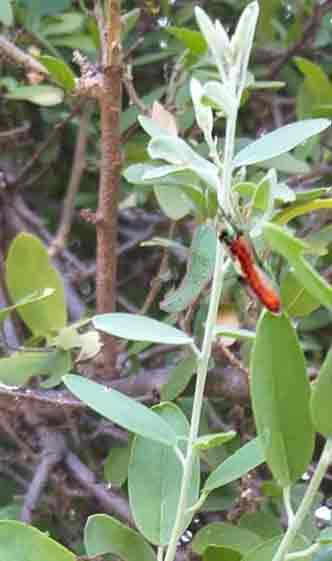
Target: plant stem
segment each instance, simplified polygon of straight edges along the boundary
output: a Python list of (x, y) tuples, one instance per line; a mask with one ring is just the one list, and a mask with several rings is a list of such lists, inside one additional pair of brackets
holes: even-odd
[(178, 506), (176, 518), (166, 556), (164, 561), (173, 561), (175, 556), (177, 544), (179, 538), (184, 529), (184, 518), (187, 508), (187, 496), (188, 486), (191, 478), (194, 455), (193, 444), (197, 437), (204, 394), (204, 390), (212, 344), (214, 337), (214, 330), (220, 297), (223, 277), (224, 273), (223, 260), (223, 248), (218, 243), (216, 254), (215, 270), (212, 287), (210, 303), (202, 348), (201, 358), (198, 363), (197, 378), (194, 397), (191, 423), (187, 447), (187, 452), (183, 468), (183, 475)]
[(300, 505), (284, 536), (279, 548), (272, 561), (283, 561), (292, 545), (293, 541), (301, 526), (305, 517), (306, 517), (318, 490), (321, 482), (328, 467), (332, 460), (332, 440), (330, 439), (326, 442), (318, 463), (316, 469)]
[(157, 555), (157, 561), (163, 561), (163, 555), (164, 549), (161, 545), (159, 548), (158, 546)]
[[(183, 468), (183, 474), (176, 517), (172, 533), (164, 561), (173, 561), (175, 557), (177, 544), (179, 538), (185, 527), (185, 517), (188, 505), (187, 500), (188, 488), (191, 477), (194, 458), (194, 452), (193, 445), (198, 435), (200, 418), (204, 395), (204, 391), (211, 351), (214, 338), (214, 333), (224, 274), (228, 266), (228, 262), (224, 263), (224, 254), (222, 245), (217, 243), (216, 257), (214, 271), (209, 307), (200, 358), (198, 360), (197, 378), (194, 397), (190, 429), (187, 447), (187, 452)], [(233, 158), (237, 112), (235, 112), (231, 119), (232, 123), (227, 122), (226, 131), (225, 147), (223, 165), (223, 180), (222, 185), (224, 202), (230, 200), (230, 195), (232, 176), (232, 162)]]
[[(122, 90), (121, 91), (121, 0), (108, 0), (108, 7), (109, 20), (107, 24), (107, 53), (102, 53), (102, 58), (106, 60), (106, 67), (104, 71), (104, 84), (103, 91), (100, 101), (101, 125), (101, 162), (98, 211), (96, 216), (97, 236), (97, 254), (96, 277), (97, 307), (98, 313), (113, 312), (115, 308), (116, 296), (116, 282), (117, 260), (116, 254), (117, 240), (118, 201), (122, 160), (120, 123)], [(103, 354), (105, 366), (103, 371), (109, 375), (115, 365), (117, 350), (115, 339), (109, 336), (105, 336), (104, 341)], [(99, 29), (101, 37), (105, 37), (105, 29)]]
[(283, 494), (284, 504), (287, 516), (288, 526), (291, 523), (294, 517), (294, 514), (291, 503), (291, 486), (288, 486), (283, 489)]
[(304, 550), (294, 552), (294, 553), (289, 554), (286, 556), (286, 560), (289, 561), (297, 559), (302, 559), (303, 557), (307, 557), (311, 556), (315, 553), (318, 552), (321, 547), (321, 544), (316, 543)]
[(221, 188), (218, 194), (218, 201), (224, 212), (228, 216), (233, 214), (232, 210), (231, 197), (232, 172), (233, 168), (232, 163), (234, 151), (237, 111), (235, 114), (230, 116), (226, 124), (225, 146), (224, 151), (224, 161), (223, 166)]

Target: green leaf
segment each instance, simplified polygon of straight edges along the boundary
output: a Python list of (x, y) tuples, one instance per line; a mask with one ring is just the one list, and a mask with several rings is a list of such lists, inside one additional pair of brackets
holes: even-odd
[(300, 57), (295, 57), (294, 62), (305, 77), (304, 85), (310, 94), (312, 102), (316, 104), (321, 103), (330, 103), (332, 96), (332, 85), (327, 76), (320, 66), (307, 59)]
[(18, 301), (14, 305), (0, 309), (0, 322), (3, 322), (10, 313), (11, 312), (19, 308), (21, 308), (29, 304), (45, 299), (54, 294), (54, 289), (50, 289), (46, 288), (47, 289), (37, 291), (25, 297)]
[[(252, 550), (246, 555), (242, 559), (242, 561), (273, 561), (275, 555), (279, 547), (282, 537), (276, 537), (263, 543), (256, 548)], [(293, 552), (300, 550), (306, 549), (311, 544), (304, 536), (298, 535), (294, 541), (295, 546), (290, 550)], [(297, 561), (308, 561), (308, 556), (296, 557)]]
[(246, 529), (251, 531), (265, 539), (269, 539), (278, 536), (282, 534), (282, 528), (279, 516), (273, 514), (269, 510), (265, 509), (252, 513), (246, 513), (242, 515), (239, 521), (239, 526)]
[(181, 138), (164, 134), (164, 135), (152, 138), (149, 143), (148, 148), (148, 153), (152, 159), (160, 159), (165, 160), (171, 164), (185, 167), (196, 174), (207, 184), (217, 191), (220, 182), (218, 169), (216, 165), (203, 158), (198, 154), (183, 140)]
[(75, 80), (75, 75), (69, 66), (61, 59), (50, 56), (43, 55), (37, 58), (41, 63), (49, 72), (52, 77), (65, 91), (70, 92), (74, 90), (76, 85)]
[(256, 164), (260, 167), (266, 169), (274, 168), (278, 171), (292, 175), (303, 175), (309, 173), (310, 167), (308, 163), (299, 159), (295, 158), (291, 153), (285, 153), (280, 155)]
[(65, 561), (76, 561), (77, 557), (69, 550), (46, 535), (45, 533), (40, 531), (35, 528), (16, 521), (0, 521), (0, 555), (1, 561), (44, 561), (48, 560)]
[(54, 46), (65, 47), (71, 49), (78, 49), (81, 51), (91, 54), (95, 54), (96, 50), (95, 43), (92, 36), (82, 32), (76, 33), (56, 36), (52, 36), (52, 45)]
[(160, 394), (163, 401), (171, 401), (177, 398), (184, 391), (191, 379), (197, 367), (197, 359), (193, 356), (189, 356), (179, 361), (177, 365), (171, 370), (168, 378), (166, 383), (162, 386)]
[(255, 468), (266, 460), (262, 451), (262, 447), (259, 438), (256, 438), (251, 441), (240, 448), (223, 462), (210, 474), (205, 483), (203, 489), (203, 493), (208, 493), (217, 488), (236, 480), (245, 475), (249, 471)]
[(5, 384), (13, 386), (21, 386), (26, 384), (32, 376), (43, 375), (50, 375), (49, 381), (40, 383), (44, 387), (52, 387), (60, 383), (62, 376), (68, 373), (71, 366), (70, 355), (61, 351), (56, 350), (49, 352), (23, 352), (15, 353), (9, 357), (0, 358), (0, 381)]
[(254, 331), (243, 329), (238, 329), (229, 327), (222, 325), (217, 324), (214, 330), (215, 336), (231, 337), (241, 341), (253, 341), (256, 335)]
[(317, 379), (313, 385), (311, 399), (311, 414), (314, 425), (317, 431), (321, 433), (328, 438), (332, 436), (332, 420), (331, 411), (332, 389), (332, 347), (328, 353), (321, 368)]
[(324, 528), (320, 533), (318, 539), (319, 543), (325, 544), (330, 543), (332, 543), (332, 528)]
[(155, 413), (145, 406), (117, 391), (82, 377), (74, 375), (68, 375), (64, 377), (63, 381), (70, 391), (95, 411), (113, 422), (132, 432), (139, 434), (149, 439), (158, 441), (168, 446), (172, 446), (176, 444), (176, 434), (168, 424)]
[(219, 20), (213, 22), (205, 12), (198, 5), (195, 9), (195, 14), (198, 25), (202, 33), (211, 52), (212, 52), (214, 61), (217, 66), (223, 81), (223, 82), (227, 83), (227, 72), (229, 65), (229, 59), (231, 55), (228, 35)]
[(251, 360), (251, 394), (256, 427), (266, 454), (266, 460), (275, 478), (281, 486), (286, 487), (299, 478), (305, 471), (312, 457), (314, 441), (314, 433), (309, 412), (310, 387), (306, 371), (304, 356), (295, 331), (289, 320), (284, 314), (279, 316), (266, 312), (261, 317), (258, 324)]
[(175, 221), (179, 220), (190, 213), (192, 209), (192, 205), (190, 201), (183, 191), (176, 187), (172, 186), (168, 189), (164, 187), (156, 186), (155, 185), (154, 190), (155, 195), (160, 207), (166, 216)]
[(196, 439), (193, 445), (194, 448), (200, 450), (206, 450), (220, 446), (228, 442), (237, 436), (235, 431), (229, 431), (227, 432), (215, 433), (201, 436)]
[(220, 546), (230, 548), (244, 555), (248, 551), (258, 546), (262, 541), (262, 539), (254, 533), (244, 528), (242, 528), (226, 523), (218, 522), (214, 522), (205, 526), (198, 531), (192, 543), (192, 548), (195, 553), (202, 556), (208, 547), (215, 546)]
[(71, 4), (71, 0), (17, 0), (19, 4), (24, 5), (28, 9), (33, 10), (38, 13), (38, 16), (53, 15), (64, 11), (70, 9)]
[(320, 306), (320, 302), (311, 295), (297, 279), (291, 271), (289, 271), (283, 276), (281, 284), (280, 291), (283, 309), (291, 316), (296, 317), (300, 317), (308, 315)]
[[(134, 440), (129, 468), (128, 479), (130, 504), (136, 525), (140, 531), (150, 542), (160, 545), (166, 545), (169, 541), (176, 516), (182, 478), (183, 467), (174, 449), (156, 442), (152, 443), (145, 438), (137, 437)], [(155, 413), (175, 431), (178, 438), (178, 445), (184, 455), (186, 451), (186, 441), (189, 431), (189, 425), (185, 416), (179, 408), (170, 403), (164, 403), (153, 408)], [(193, 469), (189, 484), (187, 504), (188, 508), (197, 502), (199, 490), (199, 460), (196, 455), (193, 464)], [(190, 521), (191, 515), (187, 515), (183, 523), (183, 531)]]
[(0, 381), (5, 384), (13, 386), (20, 386), (27, 383), (31, 376), (40, 374), (46, 360), (46, 353), (29, 352), (25, 353), (16, 353), (9, 357), (3, 358), (0, 359)]
[(286, 125), (264, 136), (253, 142), (240, 151), (235, 157), (233, 163), (235, 167), (254, 164), (272, 158), (289, 151), (309, 138), (323, 131), (330, 126), (330, 122), (326, 119), (308, 119)]
[(235, 108), (235, 101), (229, 91), (227, 87), (217, 81), (210, 81), (204, 84), (203, 95), (203, 102), (225, 115), (230, 115), (234, 114)]
[(128, 561), (156, 561), (156, 557), (154, 551), (145, 541), (141, 535), (110, 516), (103, 514), (97, 514), (89, 517), (84, 532), (84, 541), (87, 554), (92, 557), (102, 555), (109, 553), (118, 556), (123, 560)]
[(113, 485), (118, 486), (118, 487), (123, 485), (127, 479), (128, 473), (128, 469), (130, 457), (131, 449), (131, 441), (127, 445), (121, 446), (112, 446), (105, 461), (104, 466), (104, 476), (107, 481)]
[(77, 12), (68, 12), (64, 14), (57, 14), (51, 18), (47, 18), (42, 24), (41, 29), (42, 34), (46, 37), (51, 36), (59, 36), (68, 34), (73, 34), (81, 30), (84, 24), (84, 16)]
[(55, 387), (61, 383), (63, 376), (69, 373), (71, 369), (72, 365), (71, 355), (70, 352), (63, 351), (62, 349), (57, 349), (47, 354), (49, 355), (41, 373), (43, 375), (48, 375), (48, 378), (40, 382), (40, 386), (46, 389)]
[(207, 45), (205, 40), (201, 33), (197, 31), (186, 28), (170, 26), (165, 28), (165, 32), (166, 31), (181, 41), (185, 46), (188, 49), (196, 56), (201, 56), (207, 49)]
[(311, 266), (303, 257), (302, 254), (305, 251), (320, 253), (320, 249), (316, 249), (310, 246), (301, 240), (297, 239), (292, 236), (283, 228), (274, 224), (269, 223), (264, 226), (263, 233), (273, 250), (280, 254), (289, 261), (292, 266), (292, 272), (300, 284), (310, 293), (312, 297), (320, 302), (324, 306), (330, 309), (332, 308), (332, 288)]
[(141, 10), (140, 8), (135, 8), (121, 15), (121, 21), (122, 27), (121, 31), (122, 35), (122, 40), (123, 42), (130, 32), (135, 26), (140, 16)]
[(17, 310), (20, 315), (33, 334), (44, 336), (54, 330), (58, 330), (65, 326), (67, 319), (67, 315), (64, 288), (60, 275), (52, 265), (46, 248), (35, 236), (25, 233), (21, 233), (14, 240), (10, 246), (6, 262), (6, 280), (10, 297), (15, 303), (20, 301), (28, 295), (35, 291), (42, 291), (47, 288), (56, 291), (46, 299), (27, 304)]
[(260, 37), (261, 37), (265, 40), (271, 40), (271, 35), (275, 33), (275, 31), (273, 23), (273, 19), (276, 12), (280, 7), (280, 0), (262, 0), (260, 3), (260, 16), (258, 22), (258, 26), (257, 30)]
[(7, 26), (11, 26), (13, 23), (13, 13), (11, 4), (11, 0), (1, 0), (0, 9), (0, 22)]
[(206, 549), (203, 555), (203, 561), (239, 561), (242, 559), (242, 555), (237, 551), (235, 549), (227, 547), (210, 547)]
[[(144, 115), (139, 115), (137, 120), (138, 120), (141, 126), (148, 135), (153, 138), (154, 137), (165, 135), (165, 134), (174, 137), (174, 135), (171, 131), (166, 128), (164, 128), (157, 122), (151, 118)], [(140, 164), (143, 165), (145, 164)]]
[(164, 310), (170, 313), (180, 312), (187, 308), (199, 295), (204, 287), (212, 276), (214, 266), (217, 240), (215, 230), (207, 225), (201, 225), (196, 229), (190, 250), (190, 257), (187, 266), (187, 271), (179, 287), (174, 291), (166, 295), (166, 296), (159, 306)]
[[(140, 112), (138, 108), (134, 105), (132, 105), (126, 110), (122, 113), (121, 118), (121, 132), (122, 134), (127, 131), (130, 127), (136, 123), (138, 116)], [(150, 93), (142, 97), (141, 100), (147, 108), (148, 107), (153, 104), (154, 101), (161, 99), (165, 92), (166, 88), (165, 85), (161, 87), (157, 88)]]
[(192, 338), (183, 332), (171, 326), (151, 318), (136, 314), (118, 313), (112, 313), (95, 316), (92, 320), (95, 328), (106, 333), (129, 340), (178, 345), (192, 344)]
[(30, 86), (19, 86), (11, 90), (12, 91), (4, 96), (8, 99), (13, 100), (27, 101), (37, 105), (49, 107), (61, 104), (64, 98), (64, 94), (62, 90), (53, 86), (47, 85), (32, 85)]

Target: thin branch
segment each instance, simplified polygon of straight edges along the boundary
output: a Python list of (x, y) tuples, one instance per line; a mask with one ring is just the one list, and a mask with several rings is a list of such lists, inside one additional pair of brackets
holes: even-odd
[(55, 125), (55, 126), (50, 134), (39, 146), (28, 162), (22, 167), (15, 179), (14, 185), (19, 185), (25, 177), (39, 160), (44, 151), (51, 145), (55, 138), (60, 132), (68, 122), (70, 122), (75, 115), (79, 112), (82, 106), (82, 102), (73, 108), (67, 117)]
[[(140, 312), (143, 316), (146, 314), (153, 304), (159, 293), (163, 285), (162, 279), (164, 275), (168, 268), (169, 255), (169, 251), (167, 247), (164, 247), (162, 253), (162, 257), (159, 269), (156, 276), (151, 283), (151, 287), (147, 296), (144, 302)], [(175, 222), (171, 222), (168, 235), (170, 239), (173, 237), (175, 229)]]
[(0, 52), (12, 60), (19, 65), (24, 67), (30, 71), (38, 73), (48, 77), (49, 74), (46, 68), (41, 64), (33, 57), (22, 50), (12, 43), (2, 35), (0, 35)]
[(107, 31), (104, 13), (102, 4), (100, 0), (95, 0), (94, 9), (94, 13), (98, 27), (101, 45), (101, 55), (102, 59), (101, 62), (103, 66), (107, 66), (107, 54), (108, 44), (107, 35)]
[[(101, 118), (101, 165), (98, 208), (96, 217), (97, 237), (96, 289), (97, 295), (97, 313), (114, 312), (116, 303), (117, 249), (118, 215), (118, 205), (122, 156), (120, 122), (122, 98), (121, 76), (122, 72), (121, 51), (121, 0), (109, 0), (108, 8), (108, 40), (107, 63), (104, 72), (103, 92), (99, 99)], [(117, 342), (113, 337), (104, 336), (103, 356), (105, 365), (104, 371), (107, 376), (112, 376), (117, 354)], [(104, 29), (100, 29), (101, 37)]]
[(86, 490), (93, 496), (96, 498), (106, 513), (114, 514), (131, 526), (134, 526), (134, 522), (131, 515), (128, 503), (125, 497), (118, 493), (106, 488), (104, 485), (100, 484), (95, 481), (95, 475), (74, 453), (70, 452), (65, 456), (65, 463), (72, 475), (82, 486)]
[(32, 519), (33, 513), (54, 467), (60, 462), (64, 454), (65, 448), (65, 442), (63, 436), (58, 433), (49, 432), (44, 431), (43, 438), (45, 444), (41, 456), (41, 460), (38, 466), (25, 496), (23, 507), (21, 513), (21, 518), (22, 522), (30, 523)]
[(64, 200), (61, 221), (54, 239), (49, 248), (49, 254), (53, 256), (62, 251), (66, 245), (72, 222), (75, 208), (76, 198), (85, 168), (85, 156), (88, 139), (88, 135), (90, 119), (93, 108), (93, 104), (87, 104), (84, 109), (80, 121), (79, 129), (74, 154), (73, 162), (70, 179), (66, 196)]
[(142, 113), (145, 115), (149, 115), (149, 109), (144, 103), (139, 96), (134, 86), (132, 77), (130, 76), (128, 72), (122, 77), (123, 84), (125, 88), (129, 98), (132, 104), (136, 105), (136, 106), (140, 111)]

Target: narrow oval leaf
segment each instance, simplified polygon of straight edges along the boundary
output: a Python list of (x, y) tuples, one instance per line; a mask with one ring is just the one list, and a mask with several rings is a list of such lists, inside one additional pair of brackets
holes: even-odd
[(44, 368), (47, 362), (48, 353), (40, 352), (30, 352), (22, 353), (16, 353), (9, 357), (1, 358), (0, 361), (0, 382), (7, 385), (14, 386), (21, 386), (27, 383), (31, 376), (44, 373)]
[(214, 522), (205, 526), (198, 531), (192, 543), (192, 550), (199, 555), (203, 555), (207, 548), (214, 546), (220, 546), (232, 548), (242, 554), (246, 553), (251, 549), (256, 548), (262, 541), (262, 539), (254, 533), (244, 528), (241, 528), (227, 523), (219, 522)]
[(53, 78), (64, 90), (69, 92), (74, 90), (76, 85), (75, 80), (75, 75), (71, 69), (62, 59), (44, 55), (37, 58), (49, 72)]
[(198, 227), (195, 233), (190, 250), (186, 273), (180, 285), (177, 289), (166, 296), (159, 306), (169, 313), (173, 313), (182, 311), (188, 307), (199, 295), (211, 277), (214, 265), (217, 241), (215, 231), (207, 225), (203, 225)]
[(216, 336), (229, 337), (237, 340), (244, 341), (253, 341), (256, 335), (254, 331), (244, 329), (240, 329), (228, 327), (222, 324), (220, 325), (216, 324), (214, 332)]
[(325, 528), (325, 529), (321, 531), (318, 537), (318, 539), (319, 543), (326, 544), (332, 543), (332, 528)]
[[(253, 549), (246, 555), (242, 559), (242, 561), (273, 561), (275, 555), (278, 550), (282, 537), (277, 537), (266, 541), (258, 546), (259, 547)], [(311, 543), (303, 536), (299, 535), (294, 539), (294, 544), (291, 550), (293, 552), (306, 549)], [(310, 557), (305, 555), (296, 557), (296, 561), (311, 561)]]
[(205, 483), (203, 489), (203, 493), (208, 493), (217, 488), (236, 480), (245, 475), (249, 471), (255, 468), (266, 460), (265, 458), (259, 438), (256, 438), (251, 441), (240, 448), (223, 462), (210, 474)]
[(168, 189), (166, 185), (160, 186), (159, 185), (154, 187), (154, 191), (155, 195), (160, 207), (166, 216), (175, 221), (179, 220), (190, 213), (192, 209), (192, 205), (190, 200), (183, 191), (175, 186), (172, 186)]
[(320, 302), (311, 295), (297, 279), (291, 271), (289, 271), (283, 276), (280, 291), (283, 309), (292, 317), (302, 317), (310, 314), (320, 306)]
[(14, 303), (19, 302), (33, 292), (48, 289), (54, 290), (54, 294), (45, 299), (33, 302), (18, 309), (18, 313), (29, 328), (34, 334), (44, 336), (50, 332), (64, 327), (67, 321), (67, 314), (63, 282), (59, 274), (52, 265), (46, 248), (37, 237), (26, 233), (21, 233), (15, 238), (10, 247), (6, 262), (6, 281), (10, 296)]
[(332, 308), (332, 288), (311, 266), (304, 258), (302, 254), (305, 251), (320, 253), (320, 249), (316, 249), (310, 246), (301, 240), (293, 237), (281, 227), (274, 224), (269, 223), (264, 226), (264, 236), (267, 240), (274, 251), (280, 253), (283, 257), (287, 259), (292, 266), (292, 272), (298, 281), (307, 291), (310, 295), (324, 306), (330, 309)]
[(210, 547), (204, 552), (203, 557), (203, 561), (239, 561), (242, 559), (242, 555), (239, 552), (232, 548), (220, 546), (218, 547)]
[(13, 13), (11, 4), (11, 0), (1, 0), (0, 11), (0, 22), (7, 26), (11, 26), (13, 22)]
[(176, 434), (168, 424), (155, 413), (145, 406), (117, 391), (82, 377), (74, 375), (68, 375), (63, 378), (63, 381), (70, 391), (95, 411), (115, 423), (132, 432), (173, 447), (176, 443)]
[(6, 99), (27, 101), (33, 103), (37, 105), (49, 107), (61, 104), (64, 98), (64, 94), (62, 90), (53, 86), (47, 85), (32, 85), (30, 86), (21, 86), (14, 89), (4, 97), (8, 98)]
[(131, 437), (127, 445), (121, 446), (112, 446), (105, 461), (104, 466), (104, 477), (107, 482), (118, 487), (120, 487), (124, 484), (127, 479), (128, 475), (128, 469), (130, 457), (131, 449)]
[(48, 560), (65, 561), (76, 561), (77, 557), (69, 550), (49, 537), (44, 533), (31, 526), (15, 521), (0, 521), (0, 555), (1, 561), (44, 561)]
[(92, 557), (102, 555), (109, 553), (118, 556), (125, 561), (156, 561), (156, 557), (154, 551), (145, 541), (141, 535), (110, 516), (103, 514), (97, 514), (89, 517), (84, 531), (84, 541), (87, 555)]
[(229, 432), (209, 434), (201, 436), (196, 439), (193, 446), (199, 450), (206, 450), (220, 446), (228, 442), (237, 436), (235, 431), (227, 431)]
[(41, 300), (50, 296), (54, 293), (54, 289), (45, 289), (43, 290), (37, 291), (16, 302), (14, 305), (10, 306), (0, 309), (0, 322), (4, 321), (8, 314), (13, 311), (17, 309), (25, 306), (34, 302)]
[(171, 164), (185, 167), (198, 175), (204, 181), (214, 189), (218, 190), (220, 180), (217, 166), (202, 157), (193, 150), (185, 141), (180, 138), (165, 134), (161, 136), (152, 138), (148, 146), (148, 153), (152, 159), (160, 159), (165, 160)]
[(311, 414), (314, 426), (318, 432), (322, 433), (325, 437), (330, 438), (332, 435), (332, 417), (331, 412), (332, 390), (332, 347), (328, 353), (321, 368), (317, 379), (313, 385), (311, 399)]
[(311, 137), (323, 131), (331, 125), (330, 121), (326, 119), (308, 119), (286, 125), (272, 132), (265, 135), (247, 146), (238, 153), (235, 157), (233, 163), (236, 167), (249, 165), (264, 161), (289, 151)]
[(309, 407), (310, 388), (306, 370), (304, 356), (295, 331), (288, 318), (284, 315), (277, 316), (270, 313), (263, 313), (258, 325), (251, 360), (251, 392), (253, 407), (257, 430), (266, 454), (266, 460), (276, 480), (284, 487), (297, 480), (305, 471), (312, 457), (314, 441), (314, 432), (310, 418)]
[(174, 36), (184, 44), (186, 48), (190, 50), (193, 54), (197, 56), (201, 56), (207, 49), (207, 45), (205, 40), (201, 33), (197, 31), (183, 27), (179, 27), (167, 26), (164, 30)]
[(171, 401), (177, 398), (184, 390), (187, 386), (191, 379), (197, 367), (197, 359), (193, 356), (189, 356), (179, 361), (179, 362), (171, 371), (168, 378), (166, 383), (162, 386), (160, 394), (163, 401)]
[(106, 333), (129, 340), (168, 344), (181, 345), (191, 344), (193, 340), (185, 333), (171, 326), (151, 318), (136, 314), (118, 313), (112, 313), (95, 316), (92, 320), (95, 328)]
[[(134, 441), (128, 475), (129, 494), (131, 509), (137, 526), (141, 533), (151, 542), (157, 545), (166, 545), (169, 541), (176, 515), (183, 472), (182, 465), (174, 449), (156, 442), (152, 443), (144, 438), (136, 437)], [(185, 416), (179, 408), (170, 403), (165, 403), (155, 407), (154, 410), (161, 420), (168, 423), (176, 433), (179, 439), (179, 447), (184, 455), (186, 450), (186, 441), (189, 431), (189, 425)], [(198, 455), (194, 457), (193, 468), (188, 491), (188, 509), (197, 502), (199, 490), (199, 480), (200, 472)], [(188, 515), (184, 521), (183, 529), (189, 524), (192, 515)]]

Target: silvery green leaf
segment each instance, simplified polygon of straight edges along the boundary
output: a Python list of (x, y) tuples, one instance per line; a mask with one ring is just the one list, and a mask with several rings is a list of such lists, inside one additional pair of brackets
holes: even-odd
[(235, 108), (234, 100), (228, 91), (226, 87), (219, 82), (215, 81), (209, 81), (204, 86), (204, 91), (205, 95), (203, 101), (211, 101), (213, 106), (222, 111), (226, 116), (230, 116), (234, 112)]
[(255, 1), (248, 5), (242, 14), (238, 23), (230, 44), (230, 48), (233, 56), (233, 63), (235, 66), (235, 75), (234, 77), (239, 97), (241, 94), (246, 85), (248, 64), (253, 42), (255, 30), (259, 12), (259, 4)]
[(258, 185), (253, 200), (253, 206), (255, 210), (259, 210), (261, 214), (257, 216), (254, 222), (254, 226), (251, 231), (251, 235), (254, 237), (259, 236), (262, 232), (262, 228), (267, 221), (272, 217), (274, 198), (274, 191), (277, 184), (277, 175), (275, 170), (271, 169), (262, 179)]
[(149, 156), (153, 159), (163, 159), (176, 166), (180, 166), (192, 171), (200, 177), (203, 181), (214, 189), (218, 191), (219, 181), (219, 171), (217, 166), (200, 156), (183, 140), (177, 137), (171, 137), (168, 135), (164, 135), (151, 139), (148, 148)]
[(160, 126), (157, 121), (149, 117), (142, 115), (138, 116), (138, 120), (144, 130), (149, 136), (153, 137), (162, 135), (167, 134), (170, 134), (172, 137), (171, 133), (168, 133), (167, 129)]
[(202, 97), (204, 94), (204, 90), (202, 86), (198, 80), (193, 77), (190, 84), (190, 90), (195, 112), (196, 120), (198, 125), (204, 134), (205, 138), (209, 145), (212, 140), (213, 118), (212, 109), (202, 103)]
[(215, 63), (219, 70), (222, 81), (227, 82), (228, 66), (227, 59), (224, 54), (229, 51), (229, 39), (226, 32), (220, 23), (215, 27), (213, 23), (206, 13), (201, 8), (197, 7), (195, 9), (195, 14), (198, 25), (207, 42), (209, 48), (213, 55)]
[(162, 166), (151, 166), (148, 170), (144, 172), (142, 178), (144, 182), (153, 180), (161, 178), (166, 176), (184, 171), (188, 168), (184, 166), (174, 165), (164, 165)]

